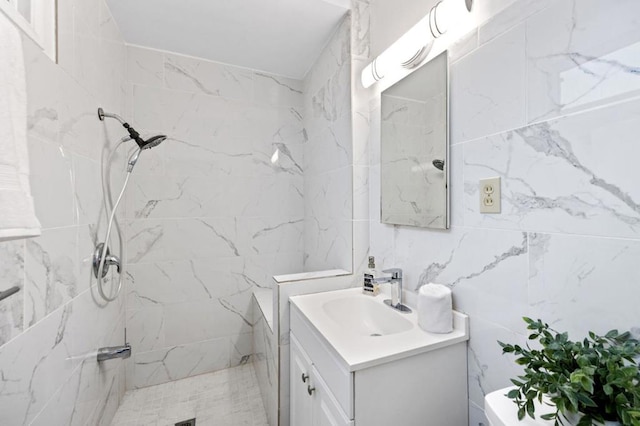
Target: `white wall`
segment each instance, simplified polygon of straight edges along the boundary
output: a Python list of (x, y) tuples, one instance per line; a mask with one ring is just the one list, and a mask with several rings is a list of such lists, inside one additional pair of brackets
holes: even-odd
[(123, 344), (124, 340), (124, 297), (104, 308), (96, 302), (95, 280), (91, 278), (90, 259), (97, 239), (103, 239), (104, 223), (100, 194), (100, 155), (121, 134), (121, 130), (99, 121), (96, 112), (98, 106), (121, 114), (124, 108), (125, 47), (107, 8), (101, 0), (59, 0), (59, 64), (55, 64), (29, 39), (24, 37), (24, 45), (28, 99), (28, 132), (32, 191), (37, 215), (43, 226), (42, 235), (37, 238), (0, 243), (0, 289), (20, 285), (21, 291), (0, 303), (0, 423), (10, 425), (109, 424), (124, 392), (124, 363), (117, 359), (98, 366), (94, 352), (100, 347)]
[[(405, 269), (406, 289), (413, 292), (430, 281), (453, 287), (455, 308), (470, 314), (471, 334), (469, 357), (470, 425), (487, 424), (482, 411), (484, 394), (511, 384), (508, 379), (518, 374), (512, 359), (502, 355), (496, 341), (522, 342), (527, 338), (521, 316), (539, 317), (579, 339), (589, 330), (603, 333), (612, 328), (640, 330), (637, 258), (640, 254), (640, 214), (637, 169), (640, 90), (637, 44), (640, 40), (639, 6), (637, 2), (593, 0), (486, 2), (476, 17), (482, 25), (452, 49), (451, 82), (451, 197), (452, 227), (447, 232), (379, 224), (379, 97), (373, 88), (370, 181), (371, 253), (379, 257), (384, 267), (396, 266)], [(502, 215), (481, 215), (478, 211), (478, 179), (493, 176), (502, 176)], [(391, 22), (392, 17), (372, 17), (372, 39), (379, 33), (375, 23)], [(373, 0), (372, 10), (384, 10), (393, 1)]]
[(304, 271), (317, 271), (335, 269), (352, 270), (352, 219), (353, 215), (352, 182), (352, 155), (351, 64), (350, 31), (351, 19), (345, 18), (340, 24), (304, 79), (304, 122), (306, 138), (304, 149), (304, 205), (305, 209), (304, 232), (305, 255), (304, 260)]
[(170, 136), (166, 142), (142, 155), (127, 196), (127, 221), (129, 276), (127, 291), (127, 322), (130, 339), (135, 351), (127, 386), (142, 387), (238, 365), (252, 350), (251, 294), (255, 288), (271, 288), (271, 275), (302, 271), (303, 265), (303, 155), (302, 82), (251, 70), (154, 50), (129, 47), (130, 115), (138, 128)]

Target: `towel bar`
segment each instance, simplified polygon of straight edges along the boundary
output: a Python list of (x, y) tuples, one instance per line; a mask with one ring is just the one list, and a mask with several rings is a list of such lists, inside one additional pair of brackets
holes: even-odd
[(20, 291), (20, 287), (14, 286), (5, 291), (0, 291), (0, 301)]

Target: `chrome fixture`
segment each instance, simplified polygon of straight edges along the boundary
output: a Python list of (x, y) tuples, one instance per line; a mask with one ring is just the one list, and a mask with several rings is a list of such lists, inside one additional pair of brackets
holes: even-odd
[[(104, 254), (106, 258), (105, 259), (101, 277), (104, 278), (107, 274), (110, 266), (116, 266), (118, 273), (121, 273), (120, 259), (116, 255), (111, 255), (108, 247), (107, 247)], [(103, 250), (104, 243), (99, 243), (96, 247), (93, 256), (92, 263), (94, 274), (94, 276), (98, 277), (99, 271), (99, 267), (101, 259), (101, 255)]]
[[(120, 246), (120, 257), (122, 257), (123, 249), (123, 237), (116, 216), (116, 210), (122, 199), (131, 174), (143, 150), (150, 149), (157, 146), (168, 138), (164, 135), (157, 135), (144, 140), (137, 131), (118, 115), (111, 113), (106, 113), (102, 108), (98, 108), (98, 117), (101, 122), (106, 118), (112, 118), (118, 121), (128, 131), (129, 135), (123, 138), (110, 153), (107, 160), (106, 173), (103, 163), (102, 178), (103, 196), (108, 218), (108, 223), (106, 235), (103, 242), (97, 245), (93, 255), (93, 269), (94, 275), (97, 279), (97, 289), (99, 294), (107, 303), (116, 299), (122, 287), (125, 267), (124, 263), (119, 257), (110, 254), (108, 243), (114, 223), (117, 230)], [(118, 147), (133, 139), (139, 147), (129, 158), (126, 175), (122, 189), (114, 204), (112, 197), (110, 182), (110, 168), (112, 158)], [(117, 290), (108, 296), (105, 292), (103, 286), (103, 278), (107, 275), (110, 265), (116, 265), (119, 276)]]
[[(389, 277), (384, 277), (374, 279), (375, 283), (391, 283), (391, 289), (392, 299), (383, 300), (386, 305), (403, 313), (412, 313), (411, 309), (402, 303), (402, 280), (403, 274), (402, 269), (398, 268), (389, 269), (381, 271), (392, 275)], [(397, 283), (397, 289), (395, 286)]]
[(20, 291), (20, 287), (14, 286), (5, 291), (0, 291), (0, 301)]
[(129, 133), (131, 139), (135, 141), (141, 149), (147, 149), (152, 148), (160, 144), (163, 140), (167, 139), (165, 135), (154, 136), (146, 140), (141, 138), (139, 133), (123, 119), (119, 115), (111, 113), (106, 113), (102, 108), (98, 108), (98, 117), (100, 121), (104, 121), (104, 118), (111, 118), (115, 119), (120, 122), (123, 126)]
[(97, 356), (97, 361), (100, 362), (116, 358), (126, 359), (131, 356), (131, 346), (127, 343), (121, 346), (105, 347), (98, 349)]

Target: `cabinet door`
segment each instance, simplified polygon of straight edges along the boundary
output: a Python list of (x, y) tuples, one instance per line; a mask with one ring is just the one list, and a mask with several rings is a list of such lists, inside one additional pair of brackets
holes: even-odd
[(290, 425), (301, 426), (312, 426), (312, 414), (313, 396), (309, 394), (309, 389), (311, 385), (311, 363), (309, 358), (303, 350), (293, 335), (291, 335), (290, 346)]
[(312, 388), (316, 388), (313, 392), (313, 419), (312, 426), (353, 426), (353, 422), (349, 420), (342, 410), (339, 404), (318, 372), (315, 367), (312, 367)]

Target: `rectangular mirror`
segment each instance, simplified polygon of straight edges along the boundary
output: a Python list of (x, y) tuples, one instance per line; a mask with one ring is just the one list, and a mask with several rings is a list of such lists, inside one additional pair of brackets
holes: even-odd
[(381, 93), (381, 223), (444, 229), (449, 227), (449, 187), (448, 159), (449, 149), (448, 55), (445, 51)]

